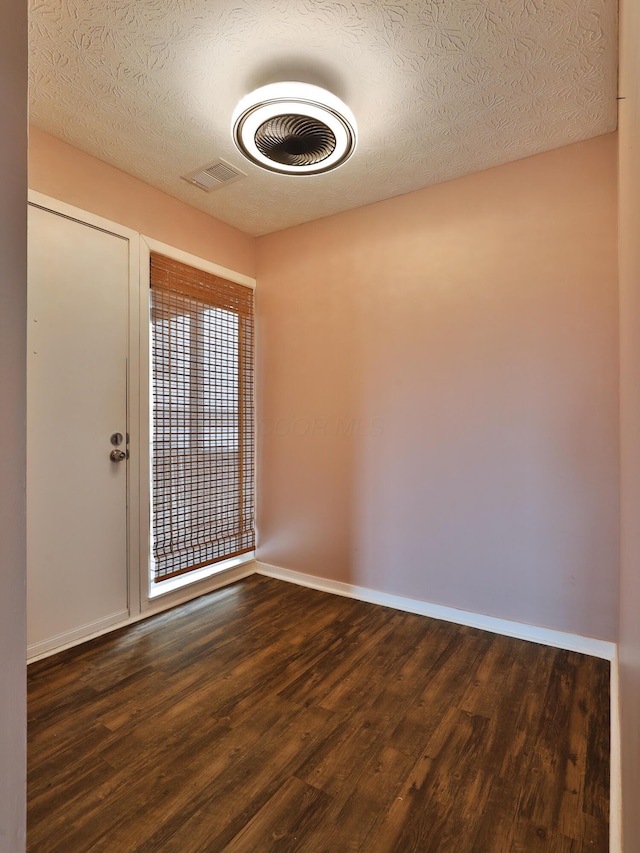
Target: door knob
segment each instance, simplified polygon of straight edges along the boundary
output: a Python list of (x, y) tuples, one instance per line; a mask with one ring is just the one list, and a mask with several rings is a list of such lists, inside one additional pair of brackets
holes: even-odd
[(126, 460), (128, 457), (128, 451), (124, 451), (115, 449), (110, 452), (110, 457), (111, 461), (116, 462), (120, 462)]

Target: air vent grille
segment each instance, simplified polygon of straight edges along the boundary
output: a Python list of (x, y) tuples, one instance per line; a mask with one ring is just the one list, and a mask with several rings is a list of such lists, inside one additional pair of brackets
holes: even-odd
[(224, 160), (218, 159), (197, 169), (190, 173), (182, 176), (187, 181), (193, 185), (207, 192), (211, 192), (224, 184), (229, 184), (247, 175)]

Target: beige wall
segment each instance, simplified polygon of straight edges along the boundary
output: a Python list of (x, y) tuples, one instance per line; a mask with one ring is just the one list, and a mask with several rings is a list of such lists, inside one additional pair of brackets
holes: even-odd
[(640, 7), (630, 0), (624, 0), (621, 9), (620, 117), (619, 212), (620, 242), (621, 424), (621, 551), (619, 640), (624, 849), (630, 853), (640, 850), (640, 813), (638, 807), (640, 792)]
[(26, 208), (27, 76), (26, 4), (20, 0), (10, 0), (3, 4), (0, 37), (0, 113), (2, 120), (0, 139), (0, 400), (0, 575), (2, 582), (0, 604), (0, 853), (19, 853), (25, 845), (25, 670), (26, 648), (25, 612), (25, 470)]
[(259, 559), (282, 567), (477, 612), (610, 640), (616, 637), (618, 546), (618, 362), (616, 260), (616, 137), (610, 135), (258, 239), (259, 427)]
[(250, 276), (255, 276), (255, 246), (253, 238), (179, 201), (135, 178), (31, 126), (30, 131), (29, 172), (29, 186), (35, 190), (131, 228), (143, 234), (205, 259)]

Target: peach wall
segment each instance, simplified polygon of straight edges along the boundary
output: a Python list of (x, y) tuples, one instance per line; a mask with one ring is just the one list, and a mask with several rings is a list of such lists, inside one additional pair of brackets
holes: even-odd
[(621, 4), (620, 119), (619, 210), (620, 244), (621, 424), (621, 553), (619, 649), (624, 850), (631, 853), (640, 849), (640, 814), (638, 808), (640, 784), (640, 166), (640, 9), (637, 3), (626, 0)]
[(258, 239), (259, 559), (285, 568), (490, 615), (610, 640), (616, 637), (616, 582), (618, 566), (618, 386), (616, 252), (616, 137), (609, 135)]
[(0, 852), (19, 853), (25, 846), (26, 776), (26, 614), (26, 560), (25, 505), (26, 429), (26, 278), (27, 100), (27, 5), (21, 0), (3, 2), (0, 35), (0, 113), (2, 120), (0, 139), (0, 400), (0, 576), (2, 580), (0, 604)]
[(30, 188), (131, 228), (143, 234), (205, 259), (250, 276), (255, 276), (255, 247), (253, 238), (117, 169), (83, 152), (32, 126), (30, 130), (29, 173)]

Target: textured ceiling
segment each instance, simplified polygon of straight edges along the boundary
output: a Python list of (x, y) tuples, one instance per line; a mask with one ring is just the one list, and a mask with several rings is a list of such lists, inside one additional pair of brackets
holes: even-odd
[[(31, 120), (44, 130), (246, 232), (257, 235), (372, 202), (611, 131), (616, 127), (616, 0), (238, 0), (31, 0)], [(336, 172), (314, 177), (291, 177), (266, 173), (244, 160), (233, 146), (229, 128), (232, 111), (241, 97), (257, 86), (283, 79), (296, 79), (328, 87), (352, 108), (359, 126), (358, 149), (350, 161)], [(248, 173), (248, 177), (207, 194), (179, 179), (181, 175), (220, 156)]]

